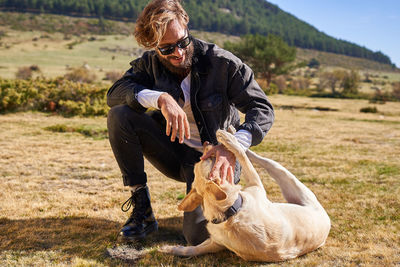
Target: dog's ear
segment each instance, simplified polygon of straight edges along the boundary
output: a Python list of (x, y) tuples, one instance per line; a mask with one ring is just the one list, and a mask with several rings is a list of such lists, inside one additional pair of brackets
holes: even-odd
[(227, 198), (227, 194), (221, 189), (221, 187), (214, 182), (212, 181), (210, 181), (207, 185), (207, 189), (214, 195), (217, 201), (223, 200)]
[(192, 211), (195, 209), (202, 203), (203, 199), (201, 195), (197, 193), (196, 189), (194, 188), (193, 187), (190, 191), (178, 206), (178, 210), (183, 211)]
[(213, 146), (207, 141), (206, 140), (203, 144), (203, 155), (205, 155)]

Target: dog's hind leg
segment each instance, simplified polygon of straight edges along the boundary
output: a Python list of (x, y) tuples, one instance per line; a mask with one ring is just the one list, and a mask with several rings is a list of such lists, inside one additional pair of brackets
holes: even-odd
[(196, 256), (205, 254), (210, 253), (214, 253), (222, 250), (226, 248), (225, 247), (217, 244), (209, 238), (202, 243), (196, 246), (172, 246), (168, 245), (164, 246), (159, 249), (160, 252), (167, 253), (179, 256)]
[(259, 176), (257, 172), (251, 163), (242, 147), (234, 136), (234, 135), (222, 130), (218, 130), (216, 134), (217, 140), (221, 143), (230, 151), (234, 154), (236, 158), (239, 162), (242, 167), (242, 176), (246, 182), (246, 186), (259, 186), (264, 189), (263, 185)]
[(297, 179), (293, 174), (280, 164), (270, 159), (265, 158), (260, 156), (248, 149), (246, 153), (251, 162), (256, 163), (267, 170), (270, 176), (277, 182), (281, 189), (282, 193), (284, 197), (289, 203), (312, 206), (322, 208), (316, 197), (313, 192)]

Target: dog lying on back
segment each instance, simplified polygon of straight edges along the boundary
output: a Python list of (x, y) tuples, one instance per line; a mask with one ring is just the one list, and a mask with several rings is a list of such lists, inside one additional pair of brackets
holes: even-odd
[[(194, 170), (195, 176), (192, 189), (179, 205), (179, 209), (185, 211), (191, 211), (201, 204), (205, 218), (210, 222), (206, 225), (211, 237), (197, 246), (164, 246), (159, 250), (181, 256), (193, 256), (220, 251), (227, 248), (245, 260), (256, 261), (276, 262), (294, 258), (314, 250), (324, 245), (330, 230), (330, 219), (314, 194), (291, 173), (277, 162), (257, 155), (249, 149), (246, 153), (233, 135), (225, 131), (219, 130), (217, 134), (218, 141), (234, 154), (242, 167), (242, 177), (246, 185), (241, 191), (241, 186), (227, 182), (221, 183), (217, 180), (213, 181), (208, 179), (213, 163), (211, 158), (197, 163)], [(287, 203), (272, 203), (268, 198), (260, 178), (251, 162), (256, 163), (268, 171), (269, 175), (277, 182)]]

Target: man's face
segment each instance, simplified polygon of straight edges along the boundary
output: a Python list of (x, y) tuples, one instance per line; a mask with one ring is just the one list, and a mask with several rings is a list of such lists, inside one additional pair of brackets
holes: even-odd
[(184, 40), (188, 36), (188, 32), (186, 26), (182, 25), (178, 20), (173, 20), (168, 24), (166, 32), (156, 49), (159, 58), (164, 65), (171, 71), (178, 74), (187, 73), (191, 66), (192, 59), (193, 53), (193, 43), (184, 48), (180, 48), (177, 46), (174, 47), (174, 51), (170, 54), (166, 55), (162, 55), (158, 48), (163, 48), (167, 47), (171, 45), (176, 45), (180, 41)]

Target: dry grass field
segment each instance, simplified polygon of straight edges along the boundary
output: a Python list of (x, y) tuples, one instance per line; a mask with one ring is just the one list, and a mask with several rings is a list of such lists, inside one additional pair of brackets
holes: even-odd
[[(41, 113), (19, 113), (0, 115), (0, 266), (122, 266), (134, 264), (141, 266), (383, 266), (400, 266), (400, 103), (388, 103), (377, 106), (378, 114), (359, 113), (360, 108), (370, 106), (366, 100), (347, 100), (315, 99), (277, 95), (270, 97), (276, 108), (276, 122), (265, 140), (254, 150), (283, 164), (314, 191), (332, 219), (332, 228), (325, 246), (304, 256), (284, 263), (270, 264), (245, 262), (229, 251), (199, 257), (183, 258), (157, 253), (157, 248), (164, 244), (184, 244), (181, 232), (182, 213), (176, 210), (185, 189), (184, 185), (164, 177), (148, 164), (149, 184), (154, 210), (160, 225), (159, 232), (133, 247), (124, 247), (116, 242), (117, 233), (127, 216), (119, 209), (130, 193), (122, 186), (122, 180), (107, 139), (103, 136), (86, 136), (78, 132), (53, 132), (45, 128), (63, 125), (72, 129), (84, 127), (102, 133), (106, 127), (106, 118), (67, 118)], [(265, 188), (273, 201), (283, 201), (279, 189), (266, 173), (260, 170)], [(110, 257), (107, 250), (115, 251), (122, 246), (128, 254), (122, 256), (125, 260)], [(321, 107), (330, 108), (337, 111), (318, 111)]]

